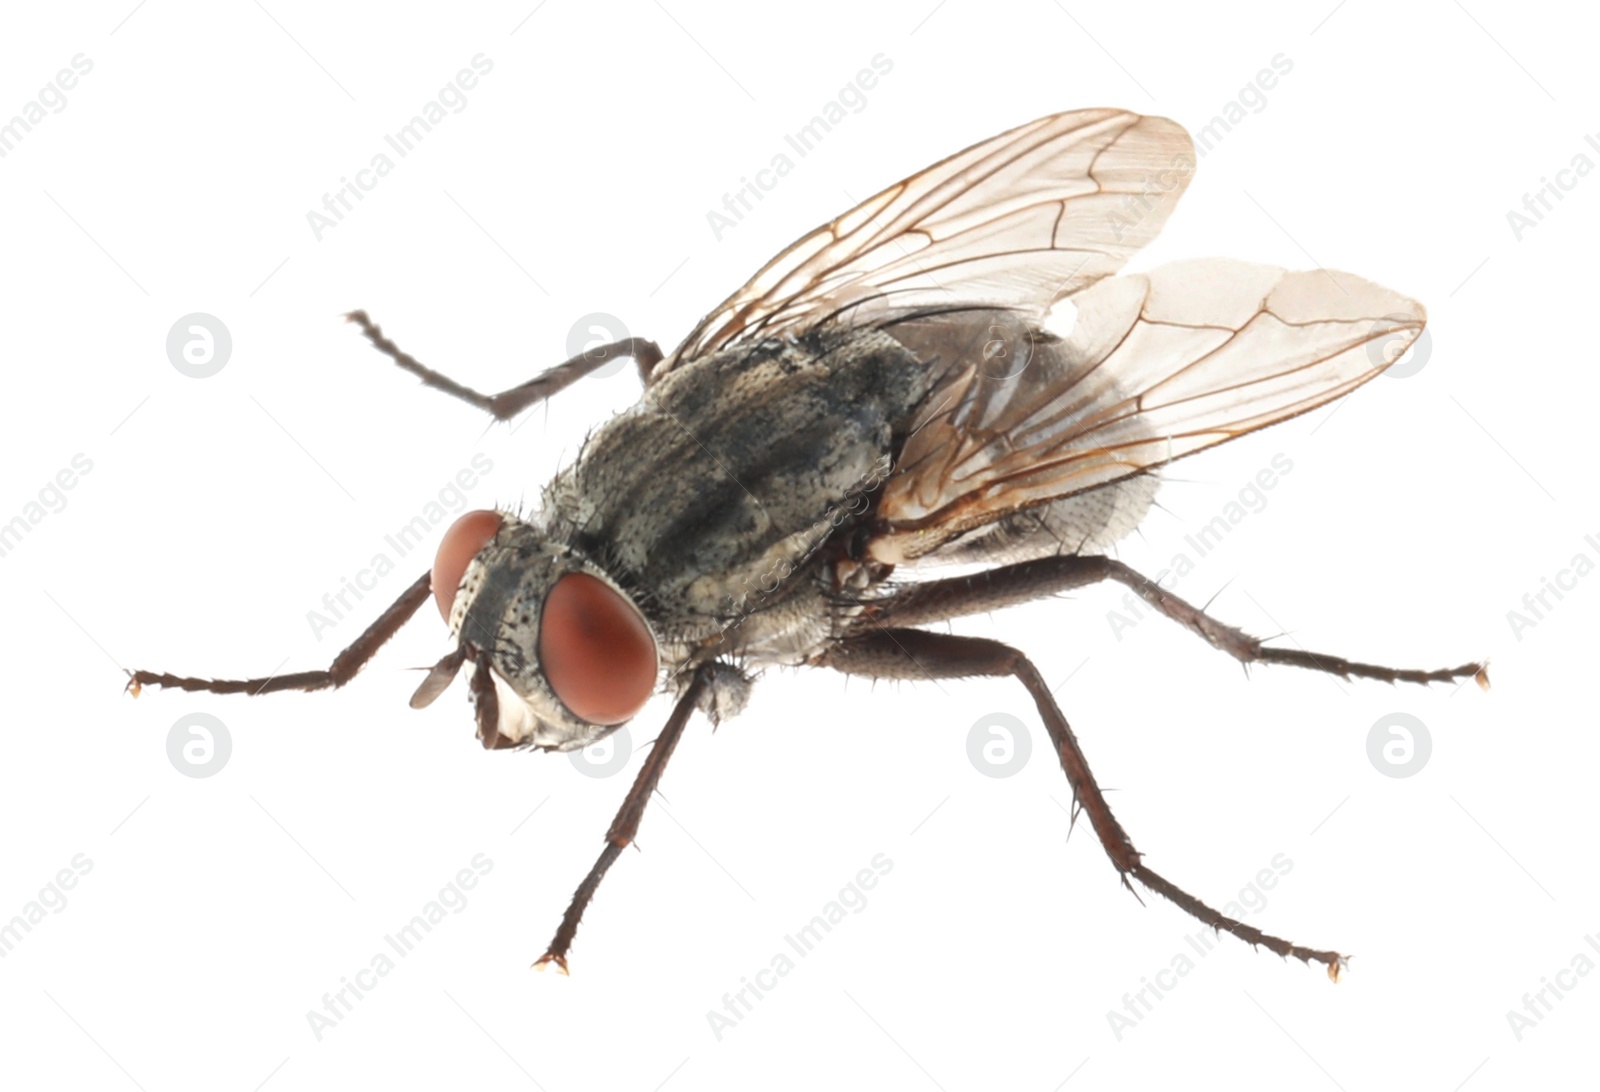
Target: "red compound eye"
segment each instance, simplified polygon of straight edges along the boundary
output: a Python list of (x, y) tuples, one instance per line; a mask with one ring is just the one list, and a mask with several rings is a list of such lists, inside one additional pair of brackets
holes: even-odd
[(445, 533), (432, 567), (431, 586), (442, 617), (448, 622), (451, 610), (459, 585), (472, 558), (490, 541), (500, 528), (502, 519), (500, 513), (490, 510), (476, 510), (459, 517)]
[(647, 626), (635, 607), (603, 581), (584, 573), (568, 573), (557, 580), (545, 600), (541, 618), (538, 652), (541, 668), (556, 697), (578, 718), (591, 724), (614, 725), (630, 719), (644, 706), (654, 688), (658, 667), (657, 649)]

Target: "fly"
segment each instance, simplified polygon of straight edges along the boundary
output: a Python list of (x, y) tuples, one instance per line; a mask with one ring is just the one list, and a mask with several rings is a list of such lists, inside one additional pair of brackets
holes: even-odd
[[(508, 391), (484, 396), (402, 352), (361, 310), (348, 315), (375, 347), (423, 382), (506, 421), (614, 359), (632, 358), (644, 382), (641, 400), (597, 429), (531, 512), (471, 511), (445, 532), (433, 565), (325, 670), (234, 681), (134, 671), (128, 686), (253, 694), (344, 686), (430, 597), (449, 626), (453, 646), (425, 676), (410, 705), (427, 706), (464, 671), (482, 746), (570, 751), (591, 745), (629, 721), (658, 691), (676, 703), (545, 952), (535, 964), (563, 970), (581, 918), (604, 875), (628, 844), (694, 711), (716, 720), (741, 712), (758, 671), (776, 665), (820, 667), (880, 679), (1012, 676), (1032, 696), (1076, 799), (1126, 887), (1138, 881), (1207, 925), (1284, 956), (1323, 964), (1336, 981), (1347, 957), (1294, 944), (1222, 914), (1149, 868), (1112, 812), (1060, 707), (1026, 654), (1000, 642), (925, 627), (1110, 580), (1236, 659), (1394, 682), (1488, 681), (1483, 663), (1435, 670), (1397, 669), (1266, 644), (1211, 616), (1105, 553), (1150, 508), (1160, 467), (1190, 454), (1325, 405), (1382, 373), (1424, 329), (1421, 304), (1356, 276), (1208, 258), (1118, 276), (1127, 259), (1157, 235), (1187, 186), (1197, 160), (1188, 134), (1173, 121), (1110, 108), (1049, 115), (966, 149), (892, 186), (791, 245), (703, 319), (670, 355), (636, 337), (585, 352)], [(967, 576), (928, 576), (938, 563), (987, 566)]]

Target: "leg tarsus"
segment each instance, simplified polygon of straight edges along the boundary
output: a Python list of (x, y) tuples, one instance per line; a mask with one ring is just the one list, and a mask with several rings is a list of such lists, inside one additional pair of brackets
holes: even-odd
[(1305, 963), (1318, 962), (1325, 966), (1331, 978), (1337, 983), (1340, 970), (1347, 964), (1349, 957), (1331, 950), (1316, 950), (1297, 945), (1225, 916), (1141, 864), (1134, 874), (1145, 886), (1166, 898), (1198, 920), (1220, 932), (1227, 932), (1256, 947), (1263, 947), (1285, 958), (1292, 956)]
[(431, 571), (423, 574), (370, 626), (348, 647), (337, 655), (328, 669), (239, 680), (219, 680), (180, 676), (143, 670), (130, 671), (126, 691), (138, 697), (144, 685), (153, 685), (190, 691), (258, 694), (288, 690), (312, 691), (340, 687), (352, 679), (380, 648), (416, 611), (431, 596)]
[(376, 348), (427, 385), (468, 403), (502, 421), (508, 420), (529, 407), (548, 398), (589, 373), (620, 357), (632, 357), (636, 362), (643, 380), (648, 385), (650, 371), (664, 356), (653, 341), (642, 338), (629, 338), (585, 351), (518, 386), (493, 395), (484, 395), (428, 367), (398, 347), (362, 309), (346, 313), (345, 318), (360, 327), (363, 334)]

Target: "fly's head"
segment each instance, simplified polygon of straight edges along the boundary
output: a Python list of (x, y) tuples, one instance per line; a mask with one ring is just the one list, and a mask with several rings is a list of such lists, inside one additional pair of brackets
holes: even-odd
[(412, 699), (413, 708), (431, 703), (469, 660), (473, 664), (471, 686), (480, 739), (487, 748), (531, 745), (561, 751), (584, 748), (635, 716), (656, 687), (660, 668), (658, 644), (652, 628), (629, 595), (598, 566), (572, 549), (549, 541), (539, 527), (505, 513), (483, 510), (462, 515), (446, 532), (432, 570), (434, 598), (458, 645), (435, 666)]

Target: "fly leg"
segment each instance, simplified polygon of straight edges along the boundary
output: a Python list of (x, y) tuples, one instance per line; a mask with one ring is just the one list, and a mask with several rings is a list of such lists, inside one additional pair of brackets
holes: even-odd
[(137, 697), (142, 686), (153, 685), (190, 691), (258, 694), (286, 690), (312, 691), (340, 687), (353, 678), (387, 640), (393, 636), (431, 596), (431, 571), (423, 574), (365, 631), (348, 647), (337, 655), (328, 669), (242, 680), (213, 680), (140, 670), (131, 672), (127, 689)]
[(469, 403), (503, 421), (511, 419), (523, 410), (554, 395), (574, 382), (618, 357), (633, 357), (643, 380), (648, 385), (650, 371), (663, 357), (655, 342), (642, 338), (630, 338), (590, 349), (545, 371), (521, 385), (493, 395), (486, 395), (471, 389), (429, 368), (398, 347), (364, 311), (357, 310), (346, 314), (347, 320), (357, 324), (370, 342), (403, 369), (418, 377), (423, 383)]
[(1022, 683), (1033, 698), (1082, 813), (1086, 813), (1101, 844), (1131, 892), (1130, 877), (1169, 900), (1202, 923), (1283, 956), (1323, 964), (1335, 982), (1347, 958), (1337, 952), (1305, 948), (1228, 917), (1194, 897), (1142, 864), (1142, 856), (1112, 813), (1076, 739), (1045, 681), (1023, 653), (997, 641), (909, 629), (885, 629), (840, 642), (823, 655), (820, 664), (851, 675), (901, 679), (1012, 676)]
[(563, 973), (568, 973), (567, 954), (575, 937), (583, 913), (592, 899), (604, 875), (637, 833), (644, 811), (695, 708), (705, 694), (710, 680), (713, 665), (707, 664), (696, 670), (687, 689), (677, 703), (606, 834), (606, 845), (596, 862), (575, 892), (559, 926), (545, 953), (533, 966), (541, 970), (553, 961)]
[(1265, 647), (1261, 640), (1223, 623), (1119, 561), (1103, 556), (1061, 555), (1009, 565), (968, 576), (911, 585), (882, 604), (872, 618), (881, 625), (912, 626), (997, 609), (1107, 580), (1123, 583), (1158, 612), (1179, 623), (1243, 663), (1286, 664), (1348, 678), (1361, 677), (1390, 682), (1433, 683), (1475, 677), (1481, 686), (1488, 686), (1486, 664), (1477, 662), (1435, 670), (1400, 669), (1351, 661), (1339, 657), (1297, 649)]

